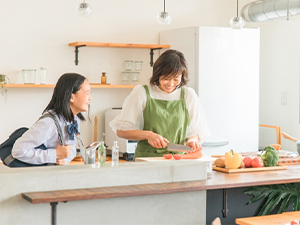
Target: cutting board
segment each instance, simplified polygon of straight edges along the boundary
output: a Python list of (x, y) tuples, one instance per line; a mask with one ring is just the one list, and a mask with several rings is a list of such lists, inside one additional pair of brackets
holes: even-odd
[(237, 173), (254, 172), (264, 171), (281, 170), (286, 170), (288, 166), (276, 166), (272, 167), (268, 167), (254, 168), (248, 168), (234, 169), (230, 169), (217, 167), (213, 167), (213, 170), (226, 173)]
[(300, 216), (300, 211), (296, 211), (292, 212), (285, 212), (281, 214), (270, 215), (264, 216), (259, 216), (244, 218), (237, 218), (236, 220), (236, 224), (241, 225), (267, 225), (274, 224), (272, 225), (278, 224), (283, 225), (287, 223), (289, 223), (293, 220), (299, 220)]
[(177, 161), (189, 161), (193, 160), (202, 161), (211, 161), (211, 162), (215, 161), (215, 159), (208, 156), (204, 156), (198, 159), (186, 159), (176, 160), (172, 158), (173, 159), (166, 159), (163, 157), (138, 157), (134, 160), (137, 162), (160, 162)]

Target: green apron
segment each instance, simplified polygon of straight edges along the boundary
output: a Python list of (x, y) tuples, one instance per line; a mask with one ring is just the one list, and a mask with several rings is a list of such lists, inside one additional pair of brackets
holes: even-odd
[[(190, 123), (189, 113), (186, 107), (184, 96), (184, 87), (181, 88), (181, 100), (176, 100), (168, 101), (164, 100), (154, 99), (150, 97), (150, 93), (147, 85), (143, 85), (147, 94), (147, 100), (145, 108), (143, 113), (144, 121), (144, 130), (151, 131), (160, 135), (167, 139), (170, 143), (179, 144), (183, 144), (186, 138), (186, 134), (187, 128)], [(137, 145), (135, 152), (134, 159), (137, 157), (159, 157), (165, 154), (171, 153), (166, 148), (162, 148), (158, 149), (151, 146), (148, 142), (148, 140), (140, 140)]]

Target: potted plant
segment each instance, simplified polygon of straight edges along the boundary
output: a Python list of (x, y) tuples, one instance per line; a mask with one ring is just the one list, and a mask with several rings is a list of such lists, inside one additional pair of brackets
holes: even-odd
[(6, 97), (5, 98), (5, 102), (7, 99), (7, 90), (5, 86), (9, 81), (9, 79), (6, 75), (2, 74), (0, 74), (0, 80), (1, 92), (2, 96)]

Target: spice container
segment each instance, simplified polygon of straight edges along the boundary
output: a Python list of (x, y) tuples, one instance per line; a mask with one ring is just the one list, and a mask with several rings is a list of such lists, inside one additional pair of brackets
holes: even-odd
[(130, 72), (123, 72), (121, 73), (122, 79), (122, 83), (125, 84), (130, 84)]
[(131, 84), (137, 84), (139, 80), (139, 74), (141, 73), (137, 72), (130, 72), (131, 80)]
[(106, 72), (102, 72), (101, 80), (101, 84), (106, 84), (107, 77), (106, 76)]
[(40, 84), (46, 84), (46, 68), (44, 67), (40, 67)]
[(135, 61), (135, 71), (141, 71), (142, 69), (143, 61)]
[(132, 67), (133, 61), (131, 60), (125, 60), (124, 64), (126, 72), (127, 71), (132, 71)]

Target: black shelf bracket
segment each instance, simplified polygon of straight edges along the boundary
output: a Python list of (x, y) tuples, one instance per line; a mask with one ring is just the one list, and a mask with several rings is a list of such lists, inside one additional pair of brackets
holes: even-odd
[(78, 57), (79, 50), (77, 50), (81, 47), (85, 47), (87, 45), (81, 45), (79, 46), (75, 46), (75, 65), (78, 65), (79, 62)]
[(154, 52), (152, 51), (157, 50), (163, 49), (161, 48), (151, 48), (150, 51), (150, 65), (152, 68), (153, 64), (153, 58)]

